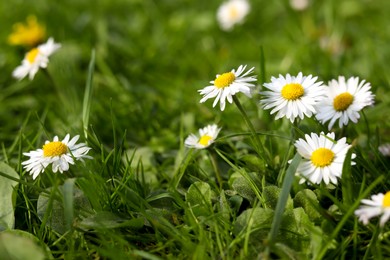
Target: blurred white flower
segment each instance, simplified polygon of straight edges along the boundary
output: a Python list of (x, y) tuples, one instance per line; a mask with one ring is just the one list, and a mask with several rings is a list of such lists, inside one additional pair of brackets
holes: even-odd
[(199, 136), (192, 134), (186, 138), (185, 142), (185, 146), (191, 148), (202, 149), (206, 148), (212, 144), (214, 142), (218, 135), (221, 128), (220, 128), (215, 124), (211, 125), (207, 125), (206, 127), (199, 129)]
[(387, 144), (380, 145), (378, 148), (378, 149), (383, 156), (390, 156), (390, 143), (385, 143)]
[[(305, 139), (300, 139), (295, 142), (295, 146), (298, 152), (303, 158), (297, 169), (297, 174), (303, 177), (300, 181), (300, 183), (304, 183), (308, 179), (311, 183), (320, 184), (323, 180), (326, 185), (330, 183), (337, 184), (337, 178), (341, 178), (344, 161), (347, 153), (351, 145), (347, 144), (345, 137), (337, 141), (334, 140), (336, 134), (332, 133), (324, 134), (322, 131), (319, 136), (312, 132), (310, 136), (306, 134)], [(356, 157), (356, 155), (352, 153), (352, 159)], [(352, 162), (353, 166), (356, 163)]]
[(262, 85), (270, 91), (262, 91), (259, 93), (265, 97), (260, 102), (265, 110), (272, 108), (270, 113), (273, 114), (277, 111), (276, 118), (277, 119), (284, 117), (288, 118), (292, 123), (298, 117), (303, 119), (305, 115), (310, 118), (315, 112), (316, 114), (315, 106), (324, 96), (325, 92), (321, 82), (316, 82), (317, 77), (312, 77), (312, 75), (307, 76), (303, 76), (301, 72), (295, 77), (288, 74), (284, 77), (279, 74), (279, 78), (271, 77), (271, 83), (265, 83)]
[(250, 6), (247, 0), (229, 0), (220, 5), (217, 11), (217, 19), (221, 28), (227, 31), (232, 29), (234, 25), (238, 23), (242, 23), (245, 17), (249, 12), (250, 10)]
[(367, 225), (370, 219), (377, 216), (382, 215), (380, 219), (380, 226), (383, 227), (390, 217), (390, 192), (389, 190), (386, 194), (378, 193), (380, 194), (373, 195), (371, 196), (371, 200), (365, 199), (361, 200), (362, 205), (359, 209), (355, 210), (355, 215), (359, 217), (359, 221), (362, 221), (364, 225)]
[(290, 7), (291, 5), (292, 9), (299, 11), (305, 10), (308, 6), (309, 4), (309, 0), (292, 0), (288, 1), (290, 2)]
[(29, 75), (29, 79), (32, 80), (37, 72), (38, 72), (39, 68), (46, 68), (49, 61), (49, 56), (53, 54), (57, 50), (62, 46), (59, 44), (54, 42), (53, 38), (51, 38), (45, 43), (40, 45), (36, 48), (34, 48), (28, 52), (23, 60), (21, 65), (14, 70), (12, 76), (20, 80)]
[(246, 66), (240, 65), (236, 72), (234, 69), (230, 72), (224, 73), (221, 75), (216, 75), (216, 79), (214, 81), (210, 81), (211, 85), (204, 88), (198, 91), (202, 95), (204, 95), (200, 101), (201, 104), (210, 98), (215, 98), (213, 105), (214, 108), (220, 100), (220, 108), (222, 112), (225, 108), (225, 100), (226, 98), (230, 104), (233, 101), (232, 96), (239, 92), (241, 92), (247, 96), (251, 98), (251, 88), (255, 86), (254, 84), (249, 82), (255, 82), (256, 80), (255, 76), (250, 76), (248, 75), (254, 71), (254, 67), (250, 69), (244, 73)]
[(32, 175), (34, 179), (41, 173), (45, 170), (48, 165), (52, 164), (52, 169), (54, 173), (58, 171), (62, 173), (69, 170), (69, 164), (74, 164), (74, 159), (83, 161), (83, 158), (93, 159), (89, 156), (87, 154), (91, 148), (87, 147), (85, 143), (76, 144), (77, 140), (79, 139), (79, 135), (75, 136), (69, 142), (70, 136), (68, 133), (63, 140), (59, 142), (58, 136), (55, 136), (52, 142), (46, 141), (42, 148), (26, 153), (22, 153), (26, 156), (30, 156), (30, 159), (21, 163), (27, 171)]
[(349, 120), (356, 123), (360, 117), (359, 113), (363, 108), (374, 104), (374, 96), (371, 91), (370, 83), (366, 82), (363, 80), (359, 83), (359, 77), (351, 77), (346, 82), (345, 76), (339, 76), (338, 81), (334, 79), (329, 82), (327, 88), (325, 88), (327, 92), (325, 98), (318, 104), (316, 118), (323, 124), (329, 121), (328, 129), (330, 130), (338, 119), (340, 128), (348, 124)]

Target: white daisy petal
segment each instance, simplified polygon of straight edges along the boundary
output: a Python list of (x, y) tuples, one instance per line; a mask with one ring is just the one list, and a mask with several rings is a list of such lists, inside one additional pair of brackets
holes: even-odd
[(312, 75), (304, 76), (301, 71), (296, 77), (289, 74), (285, 76), (279, 75), (279, 78), (271, 77), (271, 83), (264, 83), (263, 85), (267, 90), (259, 92), (264, 97), (259, 101), (264, 109), (272, 109), (270, 113), (272, 114), (278, 112), (275, 119), (285, 117), (292, 122), (297, 118), (311, 117), (316, 111), (314, 106), (324, 98), (325, 92), (322, 82), (316, 82), (317, 77), (312, 77)]
[[(235, 24), (237, 24), (242, 23), (245, 17), (249, 12), (250, 10), (250, 6), (247, 0), (229, 0), (220, 5), (220, 6), (217, 11), (217, 19), (222, 30), (228, 31), (232, 29)], [(240, 73), (240, 75), (245, 68), (245, 67), (240, 66), (236, 71)]]
[[(297, 169), (297, 174), (308, 179), (315, 184), (320, 184), (322, 181), (326, 184), (332, 183), (337, 184), (337, 179), (341, 177), (343, 164), (348, 150), (351, 146), (345, 142), (345, 137), (339, 140), (334, 144), (329, 140), (334, 140), (335, 135), (332, 132), (325, 135), (322, 131), (319, 135), (312, 133), (309, 135), (305, 134), (305, 139), (298, 139), (295, 143), (296, 150), (303, 158)], [(354, 165), (352, 161), (350, 165)], [(300, 183), (305, 182), (301, 180)]]
[(220, 128), (215, 124), (211, 125), (207, 125), (206, 127), (199, 129), (199, 137), (193, 134), (191, 134), (186, 138), (185, 143), (184, 141), (186, 147), (199, 149), (203, 149), (208, 147), (214, 142), (218, 135), (221, 128)]
[(15, 79), (21, 80), (28, 75), (31, 81), (40, 68), (46, 68), (49, 61), (49, 57), (62, 46), (59, 44), (54, 42), (53, 38), (50, 38), (46, 43), (42, 44), (35, 48), (34, 48), (28, 52), (23, 60), (21, 65), (16, 68), (15, 69), (12, 74)]
[(69, 170), (69, 164), (74, 164), (74, 160), (92, 159), (93, 158), (87, 155), (87, 154), (91, 148), (86, 146), (86, 144), (82, 143), (76, 144), (77, 139), (78, 141), (79, 136), (75, 136), (69, 142), (70, 136), (68, 133), (63, 140), (60, 142), (58, 136), (54, 136), (53, 141), (46, 141), (42, 149), (38, 149), (27, 153), (22, 153), (26, 156), (31, 157), (27, 160), (22, 162), (24, 169), (31, 174), (34, 180), (41, 173), (52, 163), (52, 171), (55, 172), (60, 171), (61, 173)]
[(254, 68), (250, 69), (242, 75), (247, 66), (240, 65), (237, 70), (233, 70), (229, 72), (221, 74), (222, 75), (217, 74), (215, 80), (210, 82), (214, 85), (209, 86), (197, 91), (203, 96), (199, 102), (202, 103), (209, 99), (214, 98), (213, 107), (215, 107), (219, 101), (220, 103), (220, 108), (222, 112), (225, 109), (226, 101), (232, 104), (234, 95), (240, 92), (244, 94), (249, 97), (251, 97), (251, 88), (255, 87), (255, 84), (249, 82), (256, 82), (256, 76), (249, 76), (249, 74), (253, 72)]
[(359, 113), (364, 107), (374, 105), (374, 96), (371, 91), (370, 83), (366, 82), (363, 80), (359, 83), (359, 77), (351, 77), (346, 81), (344, 76), (339, 76), (337, 81), (334, 79), (329, 82), (326, 88), (326, 97), (321, 102), (317, 104), (316, 108), (318, 111), (316, 117), (323, 125), (329, 121), (328, 128), (330, 130), (338, 119), (338, 126), (341, 128), (350, 121), (357, 123), (360, 117)]
[(377, 216), (381, 215), (379, 225), (383, 227), (390, 217), (390, 190), (385, 194), (381, 193), (372, 195), (370, 200), (366, 199), (361, 200), (362, 204), (359, 209), (355, 210), (355, 214), (364, 225), (368, 224), (370, 219)]

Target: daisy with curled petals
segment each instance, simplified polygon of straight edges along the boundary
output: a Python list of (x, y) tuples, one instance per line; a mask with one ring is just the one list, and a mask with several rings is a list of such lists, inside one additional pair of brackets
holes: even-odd
[(343, 76), (339, 76), (338, 80), (331, 80), (328, 85), (326, 97), (317, 105), (318, 112), (315, 117), (323, 124), (329, 121), (328, 129), (330, 130), (337, 120), (339, 120), (339, 128), (343, 127), (343, 125), (347, 125), (349, 120), (356, 123), (360, 117), (359, 111), (360, 111), (367, 106), (373, 105), (374, 101), (374, 96), (370, 90), (371, 88), (370, 83), (366, 82), (363, 80), (359, 83), (359, 77), (352, 77), (347, 80)]
[(245, 17), (249, 12), (250, 10), (250, 6), (247, 0), (230, 0), (226, 2), (225, 2), (221, 5), (220, 6), (217, 11), (217, 19), (222, 30), (228, 31), (232, 29), (235, 24), (242, 23)]
[(377, 216), (382, 215), (380, 219), (380, 226), (383, 227), (390, 217), (390, 190), (385, 194), (379, 193), (371, 196), (371, 200), (367, 199), (360, 200), (363, 205), (358, 209), (354, 211), (355, 215), (359, 217), (359, 221), (362, 221), (364, 225), (367, 225), (370, 219)]
[(215, 98), (213, 105), (214, 108), (220, 100), (220, 108), (222, 112), (225, 108), (226, 103), (225, 100), (227, 99), (229, 103), (233, 102), (233, 97), (236, 93), (241, 92), (247, 96), (251, 98), (251, 88), (255, 86), (252, 82), (257, 81), (256, 76), (250, 76), (248, 75), (254, 71), (254, 67), (245, 72), (246, 66), (240, 65), (237, 70), (237, 71), (233, 69), (231, 72), (224, 73), (220, 75), (216, 75), (216, 79), (214, 81), (210, 81), (211, 85), (197, 91), (202, 95), (204, 95), (200, 101), (202, 103), (211, 98)]
[(316, 82), (317, 77), (311, 77), (313, 75), (305, 76), (300, 72), (296, 77), (289, 74), (285, 77), (280, 74), (278, 78), (272, 77), (271, 79), (271, 83), (264, 83), (263, 86), (269, 90), (267, 91), (262, 91), (259, 93), (265, 97), (260, 102), (264, 109), (272, 109), (270, 114), (273, 114), (277, 112), (276, 119), (284, 117), (288, 118), (292, 123), (298, 117), (303, 119), (305, 115), (310, 118), (315, 112), (316, 114), (315, 106), (323, 97), (325, 93), (321, 82)]
[(20, 80), (29, 75), (29, 79), (32, 80), (37, 72), (38, 72), (39, 68), (46, 68), (49, 61), (49, 57), (62, 46), (59, 44), (54, 42), (53, 38), (51, 38), (45, 43), (40, 45), (36, 48), (34, 48), (28, 52), (23, 60), (21, 65), (16, 68), (13, 72), (13, 77), (14, 77)]
[(192, 134), (186, 138), (185, 142), (185, 146), (190, 148), (203, 149), (208, 147), (214, 142), (218, 135), (221, 128), (220, 128), (215, 124), (211, 125), (207, 125), (206, 127), (199, 129), (199, 136)]
[[(342, 169), (346, 155), (351, 145), (347, 144), (345, 137), (336, 141), (334, 139), (336, 134), (332, 133), (324, 134), (322, 131), (319, 136), (312, 132), (310, 136), (306, 134), (305, 139), (300, 139), (295, 142), (295, 146), (298, 152), (303, 158), (297, 169), (297, 175), (302, 176), (300, 183), (304, 183), (308, 179), (311, 183), (320, 184), (322, 181), (326, 184), (332, 183), (337, 185), (337, 178), (341, 178), (342, 173)], [(355, 154), (352, 154), (352, 159), (356, 157)], [(352, 162), (353, 166), (356, 163)]]
[(76, 144), (80, 136), (78, 135), (69, 140), (71, 135), (67, 134), (61, 142), (56, 135), (52, 141), (46, 141), (42, 148), (37, 150), (22, 154), (31, 158), (26, 161), (22, 162), (22, 164), (27, 171), (32, 175), (34, 179), (48, 167), (51, 163), (53, 172), (58, 172), (62, 173), (69, 170), (69, 164), (75, 164), (74, 160), (79, 160), (83, 161), (84, 158), (91, 159), (93, 158), (87, 155), (87, 154), (91, 148), (87, 147), (85, 143)]

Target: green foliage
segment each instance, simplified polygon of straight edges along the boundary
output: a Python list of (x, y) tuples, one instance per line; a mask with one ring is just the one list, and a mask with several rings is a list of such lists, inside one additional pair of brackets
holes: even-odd
[[(390, 189), (390, 159), (379, 152), (378, 146), (390, 142), (389, 85), (390, 32), (387, 27), (390, 2), (383, 0), (310, 1), (307, 10), (295, 10), (288, 1), (250, 1), (251, 9), (244, 22), (235, 26), (231, 31), (224, 31), (217, 25), (216, 12), (222, 1), (166, 0), (100, 0), (34, 1), (0, 1), (0, 67), (2, 74), (0, 81), (0, 259), (11, 259), (326, 259), (385, 259), (390, 257), (389, 224), (379, 227), (377, 218), (373, 218), (368, 225), (361, 224), (354, 214), (361, 200)], [(292, 123), (285, 119), (275, 120), (275, 115), (259, 106), (260, 92), (272, 76), (289, 73), (294, 76), (301, 70), (305, 76), (311, 74), (326, 83), (342, 74), (346, 77), (355, 76), (370, 82), (375, 96), (375, 106), (364, 108), (357, 123), (349, 123), (345, 128), (333, 127), (337, 139), (345, 137), (352, 146), (343, 165), (342, 175), (337, 185), (300, 184), (295, 174), (298, 159), (292, 161), (295, 151), (294, 142), (306, 134), (328, 132), (328, 128), (311, 117)], [(47, 69), (40, 69), (33, 80), (12, 78), (12, 73), (30, 47), (9, 45), (7, 39), (15, 23), (24, 22), (29, 15), (34, 15), (46, 29), (45, 40), (52, 36), (62, 47), (50, 57)], [(57, 135), (61, 139), (68, 133), (81, 136), (80, 140), (92, 148), (88, 154), (94, 159), (76, 162), (64, 173), (53, 173), (50, 165), (34, 181), (21, 163), (28, 159), (23, 153), (42, 148), (43, 144)], [(216, 75), (235, 69), (241, 64), (256, 68), (257, 83), (250, 99), (239, 92), (223, 112), (212, 106), (212, 99), (200, 104), (198, 90), (210, 84)], [(185, 148), (184, 141), (189, 134), (197, 132), (199, 128), (215, 122), (222, 129), (215, 143), (206, 149), (201, 150)]]

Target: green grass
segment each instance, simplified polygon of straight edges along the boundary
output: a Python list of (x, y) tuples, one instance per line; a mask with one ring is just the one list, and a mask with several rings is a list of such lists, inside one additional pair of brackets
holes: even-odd
[[(311, 1), (310, 7), (302, 12), (293, 10), (287, 1), (250, 1), (252, 9), (243, 23), (227, 33), (219, 28), (215, 16), (220, 1), (163, 0), (31, 1), (0, 1), (0, 66), (2, 73), (0, 80), (0, 188), (0, 258), (19, 259), (30, 257), (37, 259), (298, 259), (385, 259), (390, 257), (389, 223), (380, 228), (376, 217), (366, 226), (359, 222), (353, 213), (363, 198), (390, 190), (389, 174), (390, 160), (379, 153), (378, 145), (390, 142), (389, 49), (390, 34), (387, 18), (390, 8), (390, 1), (380, 0)], [(357, 76), (370, 82), (375, 96), (375, 105), (364, 110), (358, 123), (334, 129), (337, 138), (346, 137), (356, 155), (354, 166), (344, 165), (342, 179), (337, 186), (299, 184), (299, 179), (293, 176), (295, 163), (289, 164), (296, 153), (293, 142), (305, 134), (327, 132), (327, 128), (309, 117), (293, 125), (286, 119), (277, 120), (259, 105), (261, 85), (272, 77), (288, 73), (295, 75), (301, 70), (305, 76), (311, 74), (326, 82), (339, 76)], [(20, 63), (27, 49), (9, 45), (7, 39), (14, 23), (23, 21), (33, 13), (46, 28), (47, 37), (51, 36), (63, 46), (51, 57), (46, 71), (40, 70), (32, 81), (25, 79), (18, 81), (12, 78), (12, 72)], [(41, 148), (45, 141), (58, 135), (61, 140), (67, 134), (80, 136), (92, 149), (89, 153), (94, 159), (72, 165), (68, 172), (54, 174), (49, 167), (34, 181), (20, 164), (28, 158), (22, 153)], [(222, 112), (209, 100), (201, 104), (198, 91), (220, 74), (242, 65), (254, 66), (258, 81), (252, 99), (241, 94)], [(185, 137), (212, 122), (223, 128), (215, 144), (208, 150), (191, 150), (183, 146)], [(242, 110), (246, 113), (249, 123), (242, 115)]]

